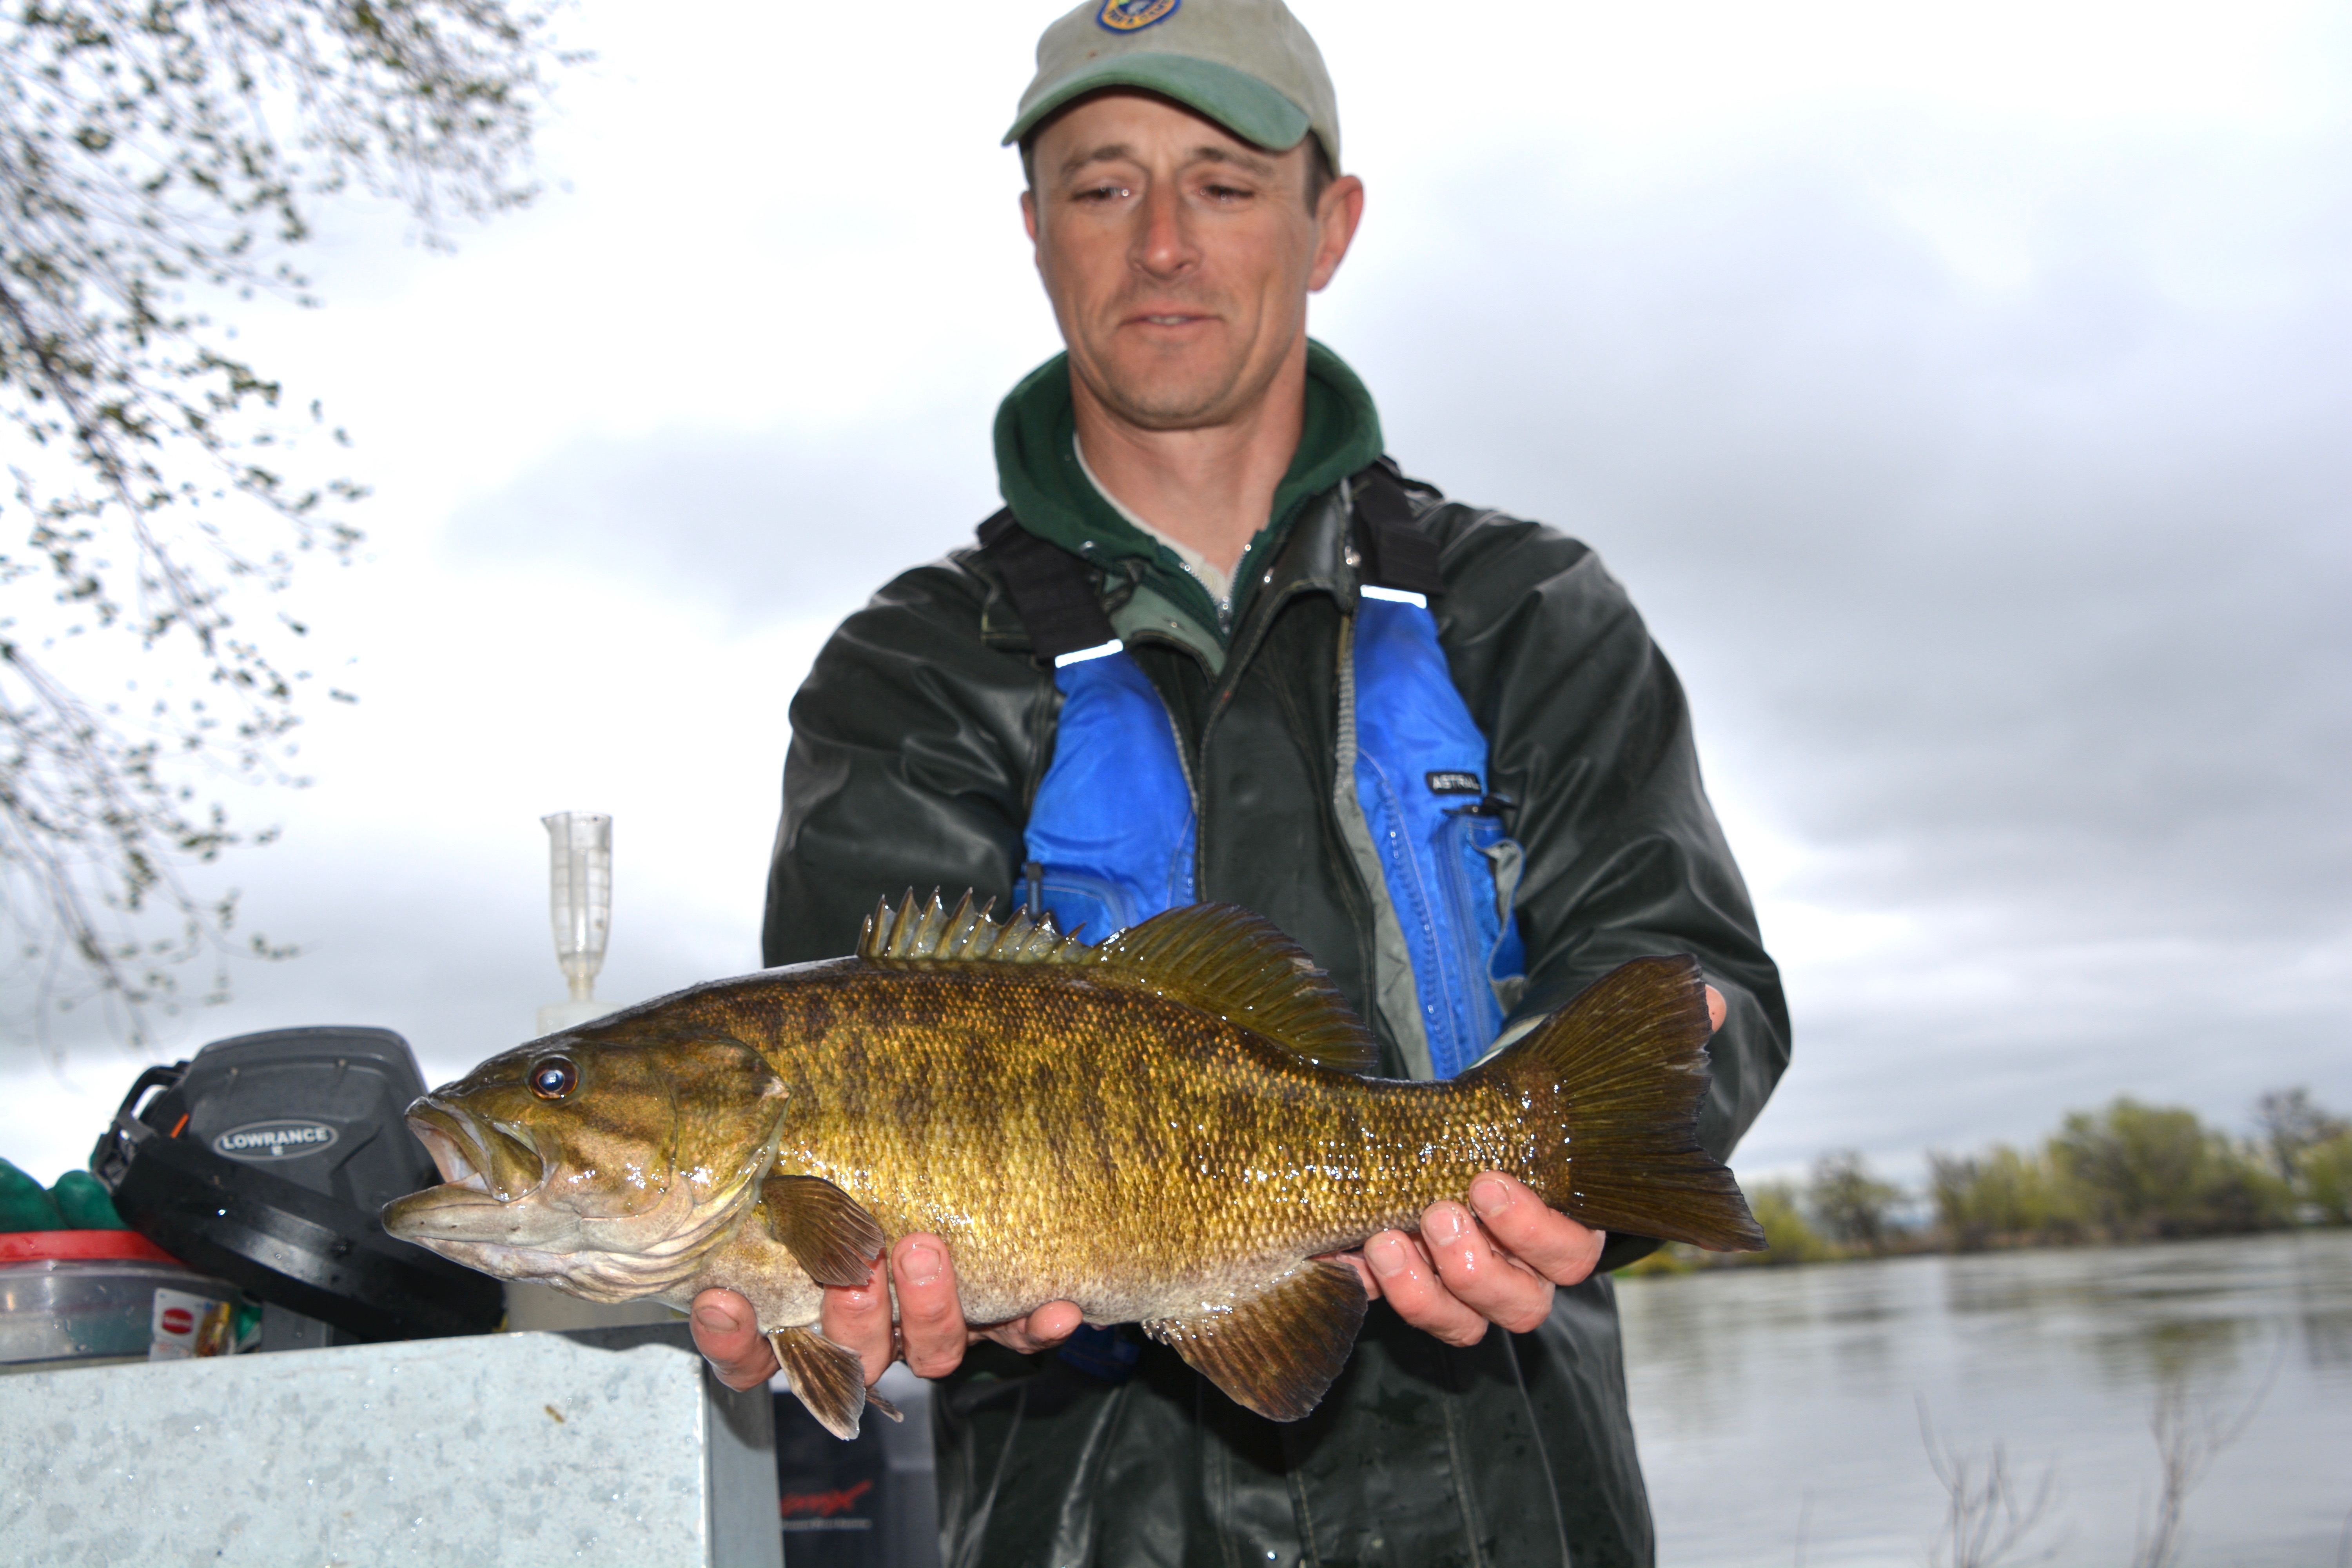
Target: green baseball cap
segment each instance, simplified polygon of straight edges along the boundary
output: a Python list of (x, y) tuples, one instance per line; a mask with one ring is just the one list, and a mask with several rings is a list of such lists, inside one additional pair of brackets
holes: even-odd
[(1037, 45), (1038, 69), (1003, 142), (1006, 146), (1021, 141), (1057, 110), (1084, 95), (1108, 88), (1136, 87), (1171, 98), (1209, 118), (1245, 141), (1272, 151), (1287, 151), (1311, 132), (1318, 138), (1335, 174), (1340, 167), (1336, 94), (1318, 47), (1305, 28), (1280, 0), (1088, 0), (1048, 26)]

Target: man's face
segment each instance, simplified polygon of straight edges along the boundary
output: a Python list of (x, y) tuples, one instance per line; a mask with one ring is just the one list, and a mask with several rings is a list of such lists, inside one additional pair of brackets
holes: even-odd
[(1033, 145), (1034, 188), (1022, 201), (1040, 271), (1079, 380), (1112, 415), (1144, 429), (1176, 430), (1219, 426), (1253, 408), (1304, 337), (1307, 295), (1327, 284), (1344, 254), (1361, 207), (1361, 185), (1351, 177), (1332, 181), (1314, 212), (1306, 205), (1312, 141), (1282, 153), (1267, 153), (1168, 100), (1135, 92), (1109, 92), (1079, 102), (1045, 126)]

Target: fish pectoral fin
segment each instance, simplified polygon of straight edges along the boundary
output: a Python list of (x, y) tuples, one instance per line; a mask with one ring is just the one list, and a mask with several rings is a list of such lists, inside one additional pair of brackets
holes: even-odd
[(1194, 1316), (1148, 1321), (1143, 1328), (1239, 1404), (1270, 1419), (1285, 1422), (1302, 1418), (1314, 1409), (1346, 1363), (1360, 1328), (1367, 1302), (1360, 1278), (1352, 1267), (1332, 1258), (1308, 1259), (1260, 1291), (1224, 1308), (1205, 1309)]
[(824, 1428), (844, 1441), (858, 1436), (863, 1410), (869, 1402), (861, 1358), (855, 1352), (829, 1340), (814, 1328), (772, 1330), (767, 1335), (793, 1393)]
[(887, 1249), (887, 1238), (875, 1219), (842, 1189), (823, 1178), (808, 1175), (772, 1175), (762, 1183), (761, 1196), (769, 1233), (820, 1286), (863, 1287), (870, 1279), (872, 1263)]

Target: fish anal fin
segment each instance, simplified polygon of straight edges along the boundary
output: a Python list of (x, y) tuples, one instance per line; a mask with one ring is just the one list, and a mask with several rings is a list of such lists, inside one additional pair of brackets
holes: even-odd
[(873, 1261), (886, 1251), (888, 1238), (870, 1215), (841, 1188), (818, 1176), (780, 1173), (764, 1179), (761, 1194), (768, 1232), (820, 1286), (863, 1287), (869, 1281)]
[(863, 1410), (869, 1402), (861, 1358), (855, 1352), (829, 1340), (814, 1328), (797, 1327), (770, 1331), (767, 1335), (792, 1391), (817, 1421), (835, 1436), (846, 1441), (858, 1436)]
[(1263, 1290), (1187, 1317), (1155, 1320), (1141, 1325), (1154, 1338), (1176, 1351), (1189, 1364), (1238, 1403), (1271, 1420), (1300, 1420), (1314, 1409), (1347, 1362), (1366, 1313), (1366, 1299), (1359, 1275), (1350, 1265), (1330, 1258), (1308, 1259)]
[(1285, 1049), (1324, 1066), (1356, 1073), (1370, 1073), (1378, 1060), (1375, 1038), (1304, 950), (1265, 918), (1234, 905), (1199, 904), (1171, 910), (1111, 936), (1091, 952), (1101, 966), (1144, 981), (1155, 990), (1250, 1029)]

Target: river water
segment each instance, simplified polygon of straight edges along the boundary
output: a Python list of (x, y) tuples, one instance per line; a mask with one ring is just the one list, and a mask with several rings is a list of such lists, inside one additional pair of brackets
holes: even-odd
[(2127, 1568), (2162, 1490), (2154, 1414), (2168, 1397), (2190, 1437), (2220, 1448), (2186, 1500), (2182, 1568), (2336, 1568), (2352, 1557), (2352, 1233), (2341, 1229), (2143, 1247), (1904, 1258), (1786, 1268), (1729, 1268), (1620, 1280), (1628, 1378), (1664, 1568), (1917, 1568), (1934, 1563), (1948, 1501), (1922, 1437), (1922, 1406), (1941, 1447), (1981, 1470), (1997, 1442), (2027, 1504), (2047, 1474), (2054, 1477), (2042, 1524), (2007, 1562)]

